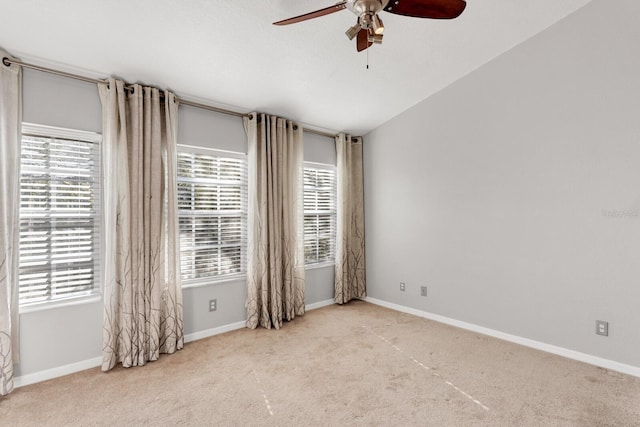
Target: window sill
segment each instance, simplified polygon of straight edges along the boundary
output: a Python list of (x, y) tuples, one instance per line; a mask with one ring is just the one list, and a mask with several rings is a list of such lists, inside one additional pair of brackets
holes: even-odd
[(61, 308), (78, 305), (101, 302), (103, 297), (99, 294), (95, 294), (91, 295), (55, 301), (37, 303), (21, 306), (19, 309), (19, 314), (26, 314), (53, 309)]
[(335, 261), (328, 261), (324, 262), (310, 264), (306, 264), (305, 266), (305, 270), (312, 270), (317, 269), (330, 267), (334, 267), (335, 265)]
[[(230, 282), (246, 281), (246, 274), (237, 274), (239, 275), (228, 276), (221, 278), (210, 278), (198, 279), (182, 282), (182, 289), (198, 288), (203, 287), (222, 284)], [(324, 262), (305, 265), (305, 270), (312, 270), (324, 268), (335, 267), (335, 261), (327, 261), (329, 262)]]
[(196, 288), (214, 285), (225, 284), (223, 283), (242, 281), (246, 281), (246, 274), (237, 274), (239, 275), (226, 276), (222, 278), (211, 278), (195, 279), (187, 281), (182, 283), (182, 289)]

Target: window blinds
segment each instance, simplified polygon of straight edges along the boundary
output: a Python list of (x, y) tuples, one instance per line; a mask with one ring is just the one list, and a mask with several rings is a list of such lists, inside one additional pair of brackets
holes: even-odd
[(21, 305), (88, 295), (98, 291), (100, 239), (100, 158), (99, 135), (91, 134), (90, 140), (83, 140), (79, 138), (50, 136), (46, 130), (34, 133), (30, 127), (22, 136), (20, 196), (20, 247), (19, 296)]
[(336, 201), (336, 187), (335, 170), (329, 167), (325, 168), (309, 163), (305, 163), (304, 174), (304, 225), (305, 263), (308, 264), (335, 260)]
[(246, 159), (194, 152), (187, 152), (183, 146), (178, 154), (178, 201), (180, 232), (181, 265), (182, 277), (185, 282), (204, 278), (230, 275), (245, 272), (247, 183)]

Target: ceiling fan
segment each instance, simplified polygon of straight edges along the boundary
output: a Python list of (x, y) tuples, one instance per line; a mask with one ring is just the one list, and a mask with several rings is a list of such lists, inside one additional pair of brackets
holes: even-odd
[(466, 0), (342, 0), (334, 5), (298, 16), (276, 22), (273, 25), (287, 25), (300, 22), (348, 9), (358, 16), (357, 21), (355, 25), (349, 28), (345, 33), (350, 40), (357, 38), (357, 52), (365, 50), (374, 43), (382, 43), (384, 25), (378, 14), (382, 10), (394, 14), (420, 18), (443, 19), (452, 19), (458, 17), (464, 10), (466, 6)]

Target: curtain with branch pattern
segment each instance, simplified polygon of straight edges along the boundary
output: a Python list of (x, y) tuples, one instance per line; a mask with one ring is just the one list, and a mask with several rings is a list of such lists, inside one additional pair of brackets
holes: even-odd
[(143, 365), (148, 361), (158, 360), (160, 353), (173, 353), (183, 347), (183, 310), (180, 277), (177, 201), (177, 146), (177, 105), (174, 94), (168, 91), (161, 92), (156, 88), (135, 85), (126, 87), (122, 81), (110, 79), (108, 85), (99, 86), (103, 108), (104, 222), (105, 235), (103, 280), (105, 296), (103, 331), (103, 371), (109, 370), (119, 363), (126, 367)]
[[(12, 63), (6, 65), (3, 61), (0, 65), (0, 395), (5, 395), (11, 392), (14, 387), (13, 365), (18, 361), (19, 350), (18, 339), (18, 261), (19, 243), (20, 165), (22, 108), (21, 103), (21, 67)], [(0, 60), (6, 57), (12, 59), (7, 53), (0, 49)]]
[(303, 159), (303, 146), (302, 127), (280, 117), (253, 113), (249, 118), (245, 117), (244, 122), (248, 140), (248, 169), (249, 173), (248, 210), (247, 316), (247, 327), (281, 328), (284, 320), (289, 321), (305, 313), (305, 278), (304, 261), (302, 183)]
[(357, 298), (364, 298), (366, 294), (365, 270), (364, 209), (363, 176), (363, 147), (362, 138), (343, 134), (339, 134), (335, 139), (337, 154), (337, 212), (335, 278), (335, 292), (334, 299), (336, 303), (343, 304)]

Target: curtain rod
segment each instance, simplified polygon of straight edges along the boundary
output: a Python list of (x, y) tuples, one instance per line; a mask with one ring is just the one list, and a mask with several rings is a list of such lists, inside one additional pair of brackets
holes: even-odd
[[(76, 74), (24, 62), (19, 60), (6, 57), (3, 57), (2, 62), (5, 66), (9, 67), (13, 63), (21, 66), (39, 71), (45, 72), (90, 83), (101, 84), (108, 84), (108, 80), (92, 78)], [(250, 117), (250, 114), (235, 111), (212, 106), (182, 99), (176, 96), (176, 98), (180, 104), (202, 109), (238, 117)], [(330, 138), (334, 138), (336, 135), (330, 133), (304, 128), (303, 131)]]

